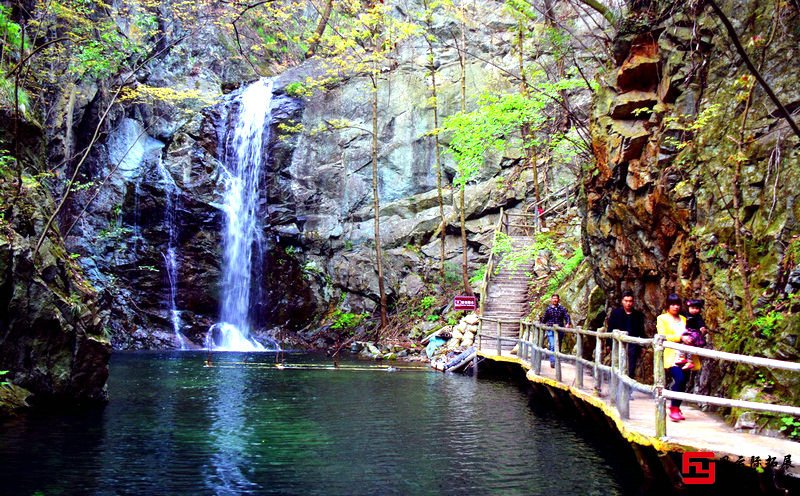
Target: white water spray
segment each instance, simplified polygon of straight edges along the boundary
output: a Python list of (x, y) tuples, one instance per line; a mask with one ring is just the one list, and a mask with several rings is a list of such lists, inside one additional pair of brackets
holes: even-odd
[(261, 227), (258, 221), (259, 181), (263, 164), (263, 145), (268, 142), (269, 134), (267, 120), (271, 109), (272, 91), (272, 80), (262, 79), (248, 86), (240, 96), (239, 112), (234, 128), (227, 138), (223, 160), (224, 184), (223, 209), (226, 217), (223, 235), (222, 287), (220, 321), (209, 329), (206, 343), (209, 350), (240, 351), (260, 351), (266, 348), (250, 336), (249, 311), (251, 304), (252, 263), (254, 244), (260, 241), (258, 234)]
[(169, 172), (164, 165), (163, 161), (159, 158), (157, 166), (163, 188), (165, 192), (165, 211), (164, 222), (168, 235), (167, 253), (162, 253), (165, 263), (169, 287), (168, 303), (170, 319), (176, 340), (182, 350), (188, 349), (186, 339), (180, 331), (182, 325), (181, 321), (180, 312), (177, 308), (176, 302), (178, 283), (178, 271), (177, 246), (178, 226), (176, 225), (179, 196), (178, 188)]

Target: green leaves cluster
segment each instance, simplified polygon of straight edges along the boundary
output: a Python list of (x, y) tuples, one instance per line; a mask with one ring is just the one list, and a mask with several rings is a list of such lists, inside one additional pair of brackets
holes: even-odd
[(784, 315), (776, 310), (772, 310), (767, 313), (756, 318), (753, 322), (753, 326), (757, 332), (758, 332), (765, 338), (772, 338), (779, 328), (784, 319)]
[(789, 416), (785, 416), (780, 419), (782, 424), (779, 430), (787, 435), (791, 439), (797, 440), (800, 439), (800, 419), (793, 417)]
[(460, 188), (465, 187), (468, 182), (472, 180), (483, 164), (488, 152), (500, 152), (504, 150), (511, 136), (525, 123), (537, 129), (545, 122), (546, 117), (542, 111), (546, 107), (543, 98), (528, 98), (518, 94), (491, 95), (486, 94), (481, 97), (478, 109), (470, 112), (460, 112), (445, 118), (440, 132), (444, 132), (449, 142), (445, 152), (453, 157), (456, 163), (457, 174), (453, 182)]
[(365, 312), (357, 314), (355, 313), (342, 311), (341, 309), (336, 309), (332, 317), (333, 319), (332, 329), (351, 332), (369, 315)]
[(499, 272), (500, 268), (506, 268), (511, 270), (515, 270), (521, 265), (535, 259), (539, 252), (544, 251), (550, 252), (553, 256), (556, 264), (563, 264), (566, 260), (564, 256), (560, 254), (556, 246), (551, 233), (543, 232), (537, 233), (534, 238), (534, 242), (528, 245), (518, 249), (513, 249), (511, 237), (504, 233), (498, 231), (492, 250), (494, 254), (502, 256), (502, 259), (495, 269)]
[(547, 290), (545, 294), (545, 298), (549, 298), (556, 292), (558, 288), (568, 277), (574, 273), (585, 257), (581, 248), (578, 248), (555, 275), (549, 279)]
[[(441, 129), (434, 131), (445, 135), (449, 147), (444, 151), (452, 156), (456, 164), (457, 174), (453, 182), (461, 189), (473, 179), (484, 163), (487, 153), (504, 151), (513, 137), (518, 136), (521, 127), (526, 126), (530, 134), (521, 145), (525, 147), (537, 147), (542, 143), (532, 134), (541, 129), (549, 119), (544, 109), (550, 104), (560, 100), (562, 91), (585, 87), (586, 83), (582, 79), (568, 78), (549, 83), (542, 72), (531, 73), (531, 80), (535, 82), (529, 96), (516, 93), (499, 94), (484, 94), (478, 100), (478, 108), (469, 112), (460, 112), (445, 118)], [(566, 152), (567, 145), (561, 144), (561, 152)], [(571, 135), (568, 143), (576, 143)], [(562, 140), (568, 139), (562, 135)]]

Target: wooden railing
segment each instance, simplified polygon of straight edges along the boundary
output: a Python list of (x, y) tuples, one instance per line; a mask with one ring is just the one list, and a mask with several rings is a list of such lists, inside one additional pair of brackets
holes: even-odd
[[(484, 315), (485, 300), (486, 302), (489, 292), (489, 287), (491, 279), (491, 274), (494, 269), (494, 248), (497, 238), (497, 233), (502, 231), (504, 225), (507, 224), (507, 218), (502, 207), (493, 234), (493, 238), (488, 261), (482, 282), (482, 288), (479, 306), (479, 314)], [(479, 327), (479, 334), (480, 332), (480, 325)]]
[[(541, 219), (567, 204), (572, 199), (573, 187), (566, 186), (535, 203), (532, 207), (535, 213), (521, 213), (509, 212), (501, 207), (499, 216), (495, 226), (488, 260), (481, 287), (481, 296), (479, 304), (479, 314), (484, 315), (485, 303), (489, 293), (489, 289), (496, 262), (494, 250), (499, 232), (510, 236), (513, 228), (519, 228), (523, 230), (523, 234), (528, 235), (539, 230)], [(539, 214), (539, 207), (555, 200), (559, 201)], [(529, 224), (525, 220), (534, 218), (534, 224)], [(520, 218), (523, 220), (516, 222), (512, 222), (511, 218)], [(482, 319), (479, 325), (479, 335), (482, 329)]]
[[(565, 328), (521, 320), (520, 334), (519, 338), (500, 337), (499, 327), (502, 322), (495, 319), (484, 319), (497, 325), (498, 335), (491, 337), (492, 344), (496, 344), (496, 353), (501, 355), (501, 342), (506, 341), (516, 344), (518, 358), (528, 362), (533, 372), (540, 376), (543, 359), (553, 356), (555, 363), (555, 379), (562, 383), (562, 360), (572, 362), (575, 367), (575, 386), (583, 388), (585, 374), (589, 371), (594, 379), (595, 393), (599, 395), (604, 381), (608, 379), (609, 399), (624, 420), (629, 418), (631, 391), (635, 390), (654, 395), (656, 436), (666, 437), (666, 399), (675, 399), (721, 406), (742, 408), (796, 416), (800, 416), (800, 407), (749, 401), (672, 391), (665, 388), (664, 349), (668, 348), (712, 359), (800, 372), (800, 363), (748, 356), (689, 346), (664, 340), (663, 336), (657, 335), (653, 338), (640, 338), (628, 336), (626, 332), (615, 330), (610, 332), (601, 328), (596, 331), (579, 328)], [(628, 376), (628, 342), (644, 347), (652, 347), (654, 352), (654, 384), (643, 384)], [(576, 339), (575, 354), (559, 352), (559, 332), (574, 334)], [(596, 337), (592, 360), (583, 359), (584, 338), (588, 336)], [(546, 334), (547, 329), (554, 331), (554, 352), (548, 350)], [(611, 340), (610, 365), (604, 364), (604, 350), (609, 349), (602, 340)], [(480, 325), (477, 338), (478, 346), (482, 350), (483, 338)]]

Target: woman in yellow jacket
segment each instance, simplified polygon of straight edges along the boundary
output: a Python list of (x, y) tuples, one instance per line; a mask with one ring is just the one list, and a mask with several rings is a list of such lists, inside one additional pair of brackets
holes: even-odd
[[(686, 329), (686, 318), (680, 314), (682, 302), (680, 297), (676, 294), (670, 294), (666, 301), (666, 311), (657, 318), (656, 330), (658, 334), (664, 336), (666, 340), (674, 342), (681, 342), (685, 344), (691, 344), (691, 339), (685, 335)], [(681, 366), (675, 365), (679, 353), (672, 349), (664, 349), (664, 366), (670, 374), (673, 380), (670, 390), (684, 393), (689, 377), (689, 370), (684, 370)], [(672, 399), (670, 409), (669, 418), (676, 422), (685, 419), (680, 409), (681, 400)], [(693, 354), (692, 358), (694, 366), (691, 370), (699, 370), (701, 366), (698, 356)]]

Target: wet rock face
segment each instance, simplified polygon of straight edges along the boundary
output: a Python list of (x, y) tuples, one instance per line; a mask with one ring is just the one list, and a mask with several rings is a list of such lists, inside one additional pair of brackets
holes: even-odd
[[(28, 404), (52, 403), (61, 405), (102, 403), (107, 399), (106, 384), (110, 351), (109, 339), (104, 327), (109, 314), (101, 311), (102, 303), (74, 260), (70, 258), (59, 238), (53, 235), (46, 240), (35, 258), (34, 247), (48, 214), (55, 206), (40, 186), (23, 187), (22, 193), (5, 213), (4, 227), (0, 233), (0, 370), (11, 371), (4, 378), (32, 393)], [(7, 182), (0, 193), (9, 198), (15, 193)], [(18, 397), (24, 399), (24, 394), (16, 393)]]
[(621, 286), (635, 287), (650, 309), (650, 318), (658, 314), (660, 300), (668, 288), (661, 287), (672, 279), (669, 270), (677, 263), (672, 248), (683, 233), (685, 221), (691, 220), (691, 212), (681, 208), (672, 200), (668, 174), (658, 164), (658, 140), (655, 107), (663, 102), (655, 91), (661, 77), (663, 64), (655, 32), (634, 35), (628, 52), (617, 72), (616, 84), (601, 91), (597, 98), (592, 119), (593, 143), (598, 168), (586, 179), (586, 215), (585, 232), (595, 265), (598, 282), (609, 295), (620, 295)]

